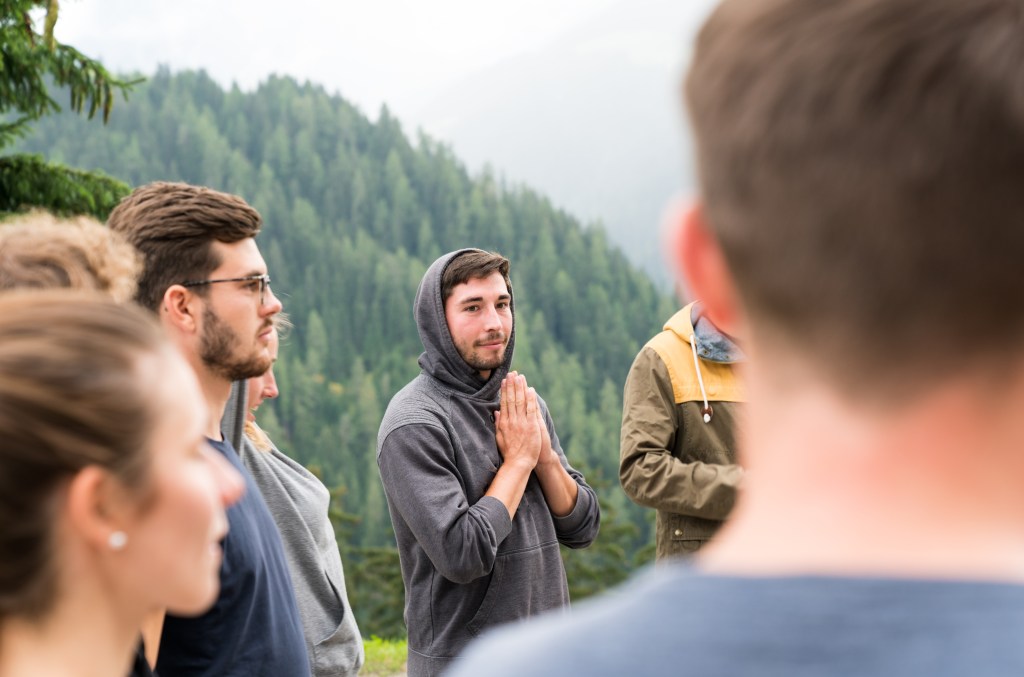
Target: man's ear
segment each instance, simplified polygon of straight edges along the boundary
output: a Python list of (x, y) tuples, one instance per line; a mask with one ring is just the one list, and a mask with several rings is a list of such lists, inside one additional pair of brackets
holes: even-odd
[(707, 225), (702, 204), (694, 203), (682, 217), (679, 236), (676, 242), (676, 252), (678, 267), (686, 289), (690, 291), (695, 299), (700, 300), (707, 316), (720, 330), (733, 335), (744, 336), (742, 311), (732, 275), (718, 241)]
[(198, 318), (197, 296), (191, 292), (184, 286), (175, 284), (170, 286), (165, 292), (159, 309), (162, 322), (169, 324), (184, 333), (196, 333), (198, 326), (197, 316)]

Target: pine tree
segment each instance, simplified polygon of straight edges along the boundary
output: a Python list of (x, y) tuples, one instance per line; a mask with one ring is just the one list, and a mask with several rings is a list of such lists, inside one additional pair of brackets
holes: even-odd
[[(0, 0), (0, 98), (0, 151), (27, 133), (32, 123), (44, 116), (62, 110), (50, 92), (50, 83), (67, 90), (70, 98), (70, 109), (91, 119), (99, 112), (104, 122), (108, 121), (116, 92), (127, 94), (133, 84), (111, 76), (99, 62), (89, 58), (71, 46), (58, 42), (53, 33), (59, 11), (58, 0)], [(100, 173), (77, 170), (58, 164), (48, 164), (40, 156), (0, 156), (0, 214), (37, 207), (64, 214), (85, 213), (104, 219), (109, 211), (128, 190), (126, 185)], [(38, 30), (31, 12), (45, 8), (42, 31)]]

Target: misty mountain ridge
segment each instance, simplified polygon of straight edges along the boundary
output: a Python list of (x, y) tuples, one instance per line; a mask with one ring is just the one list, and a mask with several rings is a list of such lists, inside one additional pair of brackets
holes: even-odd
[(542, 50), (504, 61), (463, 81), (424, 106), (415, 116), (432, 135), (446, 140), (469, 167), (491, 167), (510, 180), (541, 188), (556, 203), (590, 224), (601, 224), (616, 243), (666, 290), (671, 278), (658, 236), (660, 216), (666, 204), (674, 195), (692, 193), (695, 182), (692, 165), (692, 151), (682, 106), (681, 79), (694, 34), (713, 3), (706, 1), (667, 4), (656, 0), (617, 3), (600, 17), (565, 34)]

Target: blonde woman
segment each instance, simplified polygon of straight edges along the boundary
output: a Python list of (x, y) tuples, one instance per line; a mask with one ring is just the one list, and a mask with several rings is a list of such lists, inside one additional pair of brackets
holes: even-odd
[[(304, 467), (277, 449), (269, 438), (257, 425), (253, 413), (265, 399), (277, 397), (278, 391), (272, 366), (262, 377), (248, 379), (248, 403), (250, 408), (241, 453), (242, 460), (255, 479), (281, 534), (303, 626), (313, 677), (356, 675), (364, 661), (362, 640), (347, 597), (343, 568), (333, 527), (328, 517), (330, 495), (323, 483)], [(271, 335), (269, 348), (272, 359), (276, 361), (279, 348), (279, 323)]]

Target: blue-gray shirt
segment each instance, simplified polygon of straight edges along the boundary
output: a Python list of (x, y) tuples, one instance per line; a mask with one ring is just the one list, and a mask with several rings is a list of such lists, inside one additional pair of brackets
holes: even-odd
[(513, 629), (498, 631), (469, 646), (463, 660), (456, 662), (448, 677), (501, 676), (627, 675), (772, 676), (867, 676), (1024, 675), (1024, 586), (1011, 584), (871, 578), (805, 577), (752, 578), (708, 575), (679, 564), (659, 567), (595, 602), (581, 604), (570, 616), (538, 619)]

